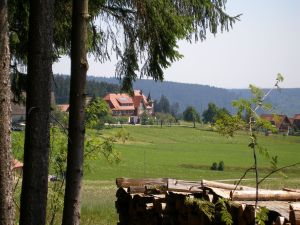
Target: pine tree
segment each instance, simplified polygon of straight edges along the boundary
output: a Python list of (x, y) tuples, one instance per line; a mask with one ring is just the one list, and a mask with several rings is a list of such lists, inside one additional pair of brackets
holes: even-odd
[(0, 225), (14, 225), (14, 214), (13, 191), (12, 162), (11, 147), (10, 128), (11, 130), (11, 102), (10, 81), (9, 74), (10, 56), (8, 34), (7, 11), (7, 0), (0, 0), (0, 157), (1, 161), (0, 166)]
[(31, 0), (29, 12), (30, 14), (28, 40), (28, 69), (27, 88), (26, 111), (26, 125), (25, 134), (24, 157), (22, 188), (20, 214), (20, 225), (43, 225), (46, 221), (47, 195), (48, 191), (48, 169), (50, 141), (50, 112), (51, 90), (52, 66), (53, 54), (52, 50), (53, 36), (53, 8), (54, 0), (47, 0), (39, 1)]

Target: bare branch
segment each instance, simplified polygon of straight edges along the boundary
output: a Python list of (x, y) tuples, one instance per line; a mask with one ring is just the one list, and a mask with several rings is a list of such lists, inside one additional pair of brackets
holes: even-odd
[(273, 174), (277, 172), (286, 168), (292, 167), (298, 165), (300, 165), (300, 162), (297, 163), (285, 166), (282, 167), (272, 171), (264, 177), (258, 182), (258, 184), (262, 183), (264, 180)]

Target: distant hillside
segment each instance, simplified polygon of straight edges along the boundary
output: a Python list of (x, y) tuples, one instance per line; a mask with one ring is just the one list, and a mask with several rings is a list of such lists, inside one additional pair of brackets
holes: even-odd
[[(166, 81), (162, 82), (157, 82), (150, 80), (143, 79), (141, 80), (137, 80), (134, 84), (134, 89), (141, 89), (146, 96), (150, 93), (152, 100), (158, 99), (164, 94), (169, 100), (171, 104), (177, 102), (179, 103), (181, 113), (187, 106), (191, 105), (195, 107), (199, 112), (203, 112), (206, 108), (209, 102), (213, 102), (219, 107), (224, 107), (233, 113), (234, 110), (231, 105), (231, 102), (240, 98), (250, 98), (250, 91), (246, 89), (226, 89), (213, 87), (205, 85), (179, 83)], [(300, 88), (295, 88), (291, 89), (283, 89), (279, 92), (275, 90), (267, 99), (267, 101), (272, 103), (275, 108), (277, 113), (283, 113), (292, 116), (297, 113), (300, 113)], [(119, 92), (119, 80), (113, 78), (95, 77), (89, 76), (87, 84), (87, 93), (98, 96), (103, 96), (109, 92)], [(68, 101), (69, 83), (69, 76), (54, 76), (57, 82), (55, 90), (56, 99), (61, 103)]]
[[(288, 116), (292, 116), (297, 113), (299, 114), (300, 112), (300, 88), (284, 88), (286, 89), (274, 90), (272, 93), (268, 98), (267, 96), (266, 102), (270, 102), (273, 106), (278, 114), (287, 114)], [(249, 98), (250, 96), (250, 91), (246, 89), (232, 89), (234, 90), (229, 90), (234, 93), (240, 98)]]
[[(54, 77), (54, 81), (52, 87), (53, 92), (54, 91), (55, 95), (55, 99), (57, 104), (61, 104), (68, 103), (69, 99), (70, 83), (70, 76), (66, 75), (55, 75)], [(91, 96), (98, 96), (103, 97), (108, 93), (114, 92), (118, 92), (120, 91), (120, 87), (119, 85), (106, 82), (101, 82), (89, 79), (86, 84), (86, 93)]]
[[(207, 86), (208, 85), (189, 84), (179, 83), (166, 81), (162, 82), (157, 82), (150, 80), (140, 79), (142, 80), (137, 80), (134, 84), (134, 89), (141, 89), (146, 96), (150, 93), (152, 100), (159, 99), (163, 94), (169, 99), (170, 103), (178, 102), (180, 106), (180, 111), (183, 111), (186, 107), (191, 105), (195, 106), (198, 111), (201, 112), (206, 108), (209, 102), (213, 102), (220, 107), (224, 107), (231, 111), (233, 110), (231, 105), (231, 101), (238, 98), (236, 94), (225, 89)], [(119, 84), (119, 80), (113, 78), (93, 77), (89, 77), (89, 79), (97, 80), (98, 81)]]
[[(166, 81), (162, 82), (156, 82), (152, 80), (147, 80), (143, 79), (141, 80), (137, 80), (134, 84), (134, 89), (141, 89), (147, 97), (149, 92), (150, 92), (152, 99), (159, 99), (161, 95), (165, 95), (170, 101), (172, 103), (178, 102), (180, 106), (180, 111), (183, 111), (187, 106), (192, 105), (196, 107), (199, 112), (201, 112), (206, 109), (208, 103), (212, 102), (220, 107), (224, 107), (233, 112), (234, 110), (231, 105), (231, 101), (241, 98), (249, 98), (251, 93), (248, 89), (224, 89), (205, 85), (193, 84), (179, 83)], [(280, 92), (276, 90), (265, 100), (272, 103), (277, 113), (283, 113), (292, 116), (297, 113), (300, 113), (300, 88), (294, 88), (290, 89), (281, 89)], [(94, 77), (89, 77), (89, 79), (115, 84), (119, 84), (119, 80), (114, 78)]]

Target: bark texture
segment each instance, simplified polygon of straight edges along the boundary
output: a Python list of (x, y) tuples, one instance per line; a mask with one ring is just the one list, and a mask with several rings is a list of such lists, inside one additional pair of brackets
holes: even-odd
[(85, 105), (85, 92), (84, 94), (86, 79), (86, 75), (88, 68), (88, 64), (86, 56), (87, 54), (87, 33), (88, 11), (88, 0), (77, 1), (75, 0), (73, 2), (72, 27), (71, 50), (71, 75), (70, 98), (69, 123), (69, 131), (68, 152), (67, 161), (66, 184), (64, 205), (63, 218), (63, 225), (76, 225), (80, 223), (81, 191), (81, 184), (83, 173), (83, 154), (84, 146), (85, 124), (84, 103)]
[(10, 130), (11, 128), (11, 114), (10, 83), (9, 70), (10, 60), (10, 56), (8, 34), (7, 11), (7, 0), (0, 0), (0, 161), (1, 159), (0, 166), (0, 225), (14, 225), (14, 214), (13, 191), (12, 162)]
[(21, 198), (20, 217), (20, 225), (44, 225), (46, 221), (47, 191), (48, 191), (48, 161), (50, 141), (49, 142), (50, 132), (50, 111), (52, 64), (53, 23), (53, 0), (30, 0), (30, 7), (28, 54), (27, 98), (26, 100), (26, 125), (25, 134), (24, 157), (23, 177)]

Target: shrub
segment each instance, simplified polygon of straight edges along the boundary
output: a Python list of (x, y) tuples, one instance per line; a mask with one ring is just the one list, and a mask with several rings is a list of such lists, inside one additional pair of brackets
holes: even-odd
[(215, 162), (214, 161), (211, 167), (211, 170), (218, 170), (218, 164)]
[(225, 166), (223, 161), (220, 161), (218, 165), (218, 170), (220, 171), (224, 171), (224, 166)]

